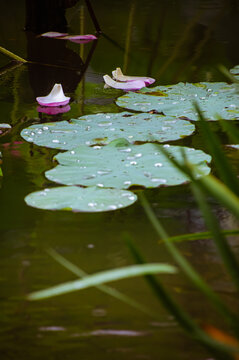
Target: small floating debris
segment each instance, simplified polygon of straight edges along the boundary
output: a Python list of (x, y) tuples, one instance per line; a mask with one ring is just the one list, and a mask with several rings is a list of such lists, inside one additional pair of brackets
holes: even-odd
[(37, 102), (42, 106), (49, 106), (53, 107), (58, 106), (63, 106), (68, 104), (70, 100), (70, 97), (66, 97), (64, 94), (61, 84), (55, 84), (52, 89), (50, 93), (47, 96), (39, 97), (36, 98)]

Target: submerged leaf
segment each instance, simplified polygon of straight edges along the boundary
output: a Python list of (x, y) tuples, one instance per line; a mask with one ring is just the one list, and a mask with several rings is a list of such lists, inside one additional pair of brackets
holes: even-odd
[[(59, 183), (69, 185), (77, 185), (107, 187), (126, 189), (134, 185), (140, 185), (148, 188), (152, 188), (162, 186), (169, 186), (181, 184), (189, 181), (187, 176), (183, 174), (172, 165), (170, 161), (160, 150), (163, 145), (148, 144), (140, 145), (132, 145), (120, 144), (118, 140), (104, 147), (94, 146), (96, 147), (80, 146), (71, 151), (58, 154), (55, 159), (61, 164), (46, 172), (46, 177), (50, 180)], [(179, 161), (184, 162), (182, 151), (183, 149), (190, 163), (197, 165), (203, 175), (207, 175), (211, 171), (207, 164), (211, 161), (211, 157), (202, 151), (184, 147), (165, 145), (168, 153)]]
[(117, 210), (133, 204), (137, 200), (137, 196), (130, 191), (114, 189), (103, 189), (96, 187), (83, 188), (75, 186), (66, 186), (64, 187), (58, 187), (35, 192), (28, 195), (25, 198), (26, 203), (30, 206), (46, 210), (66, 210), (84, 212), (99, 212)]
[(187, 83), (179, 83), (175, 85), (159, 86), (148, 89), (143, 89), (139, 92), (136, 93), (132, 92), (118, 98), (116, 104), (121, 107), (132, 110), (146, 112), (153, 111), (162, 112), (166, 115), (176, 116), (189, 119), (190, 120), (198, 120), (198, 115), (193, 105), (193, 103), (196, 99), (201, 109), (204, 116), (207, 120), (218, 120), (218, 114), (223, 119), (229, 119), (234, 120), (239, 119), (239, 99), (238, 94), (236, 91), (236, 86), (221, 82), (217, 82), (213, 83), (197, 83), (193, 84)]
[(118, 138), (125, 137), (131, 142), (142, 141), (140, 142), (152, 141), (165, 142), (180, 139), (193, 133), (195, 129), (194, 125), (189, 122), (172, 117), (155, 114), (135, 114), (125, 112), (121, 113), (109, 113), (83, 116), (70, 122), (64, 121), (52, 123), (33, 125), (25, 129), (21, 133), (22, 137), (29, 142), (33, 142), (38, 145), (54, 148), (68, 150), (72, 149), (80, 145), (107, 144), (113, 140)]

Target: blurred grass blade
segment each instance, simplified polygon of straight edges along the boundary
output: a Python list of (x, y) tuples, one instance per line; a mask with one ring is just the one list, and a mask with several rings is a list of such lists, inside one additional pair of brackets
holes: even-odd
[[(174, 236), (169, 237), (167, 241), (174, 242), (193, 241), (209, 239), (211, 239), (213, 235), (211, 231), (206, 231), (208, 232), (203, 232), (191, 233)], [(228, 236), (238, 235), (239, 234), (239, 230), (237, 229), (233, 229), (235, 230), (220, 230), (221, 233), (225, 236), (225, 235)], [(164, 241), (160, 240), (159, 243), (161, 243)]]
[(219, 202), (229, 210), (239, 219), (239, 198), (225, 185), (222, 182), (212, 175), (208, 175), (208, 176), (203, 177), (198, 180), (198, 183), (203, 186), (204, 190), (206, 190), (210, 195), (215, 197)]
[(233, 75), (226, 67), (221, 64), (217, 66), (219, 71), (230, 81), (236, 83), (238, 83), (239, 85), (239, 80), (235, 77)]
[(149, 220), (155, 229), (158, 234), (164, 241), (165, 245), (175, 260), (184, 272), (192, 282), (208, 299), (217, 310), (223, 315), (230, 325), (234, 323), (235, 316), (230, 311), (225, 305), (218, 295), (210, 288), (200, 275), (200, 274), (196, 272), (189, 262), (182, 256), (173, 243), (168, 240), (169, 237), (159, 221), (155, 215), (148, 202), (144, 195), (140, 193), (139, 198), (147, 216)]
[(8, 56), (15, 60), (15, 61), (24, 63), (28, 62), (26, 60), (22, 58), (8, 50), (0, 46), (0, 52), (3, 53), (3, 54)]
[(221, 147), (221, 144), (217, 136), (211, 129), (208, 123), (205, 119), (199, 106), (195, 101), (194, 105), (196, 110), (198, 114), (200, 124), (204, 138), (208, 140), (206, 143), (208, 147), (210, 154), (213, 158), (217, 172), (222, 181), (236, 194), (239, 195), (239, 181), (225, 155)]
[(205, 191), (216, 199), (224, 206), (229, 210), (239, 219), (239, 197), (235, 194), (221, 181), (211, 174), (204, 176), (199, 177), (199, 175), (202, 175), (197, 167), (191, 164), (184, 165), (180, 163), (170, 156), (166, 149), (162, 147), (160, 150), (168, 159), (171, 163), (183, 173), (188, 176), (188, 177), (192, 182), (197, 181), (199, 186)]
[[(212, 212), (207, 202), (206, 198), (204, 194), (197, 185), (197, 181), (191, 184), (193, 192), (202, 213), (206, 225), (213, 235), (214, 242), (223, 261), (225, 266), (233, 281), (237, 288), (239, 289), (239, 265), (229, 245), (228, 244), (226, 239), (221, 232), (218, 222), (215, 216)], [(239, 320), (237, 317), (237, 321), (239, 325)], [(239, 336), (239, 331), (238, 334)]]
[(41, 291), (37, 291), (30, 294), (27, 297), (28, 300), (38, 300), (60, 295), (68, 293), (75, 291), (97, 286), (105, 283), (128, 278), (141, 276), (147, 274), (153, 274), (164, 273), (173, 274), (177, 272), (176, 268), (172, 266), (167, 264), (162, 264), (154, 263), (150, 264), (129, 266), (117, 269), (110, 270), (101, 272), (91, 275), (89, 275), (82, 279), (68, 282), (55, 286), (49, 288)]
[[(239, 349), (235, 346), (228, 346), (217, 341), (216, 341), (200, 328), (194, 321), (190, 315), (186, 312), (175, 302), (171, 296), (165, 289), (161, 283), (151, 274), (149, 274), (144, 276), (152, 290), (159, 300), (163, 305), (174, 317), (182, 328), (190, 334), (194, 339), (198, 341), (208, 349), (211, 353), (215, 355), (217, 359), (224, 360), (231, 360), (235, 358), (231, 354), (239, 351)], [(125, 237), (128, 246), (135, 260), (139, 264), (144, 264), (145, 260), (134, 245), (129, 236)]]
[[(100, 285), (96, 286), (96, 288), (105, 293), (141, 311), (147, 314), (152, 317), (158, 317), (158, 314), (151, 311), (148, 308), (141, 304), (136, 301), (130, 297), (111, 287), (106, 285)], [(77, 266), (65, 258), (53, 249), (51, 248), (50, 248), (46, 250), (49, 255), (56, 261), (70, 271), (76, 275), (76, 276), (84, 278), (86, 276), (88, 276), (88, 274)]]
[(239, 144), (239, 132), (238, 127), (234, 124), (233, 124), (229, 121), (228, 120), (224, 120), (218, 117), (218, 119), (222, 128), (227, 134), (229, 138), (232, 143)]

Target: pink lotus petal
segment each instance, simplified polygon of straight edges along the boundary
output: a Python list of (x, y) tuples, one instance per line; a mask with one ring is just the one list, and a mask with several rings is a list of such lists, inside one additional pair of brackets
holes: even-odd
[(56, 115), (61, 113), (65, 113), (71, 110), (70, 104), (62, 107), (59, 106), (51, 107), (46, 107), (38, 106), (37, 109), (38, 112), (47, 114), (48, 115)]
[(51, 32), (47, 32), (40, 35), (40, 36), (44, 37), (55, 38), (66, 36), (69, 34), (67, 33)]
[(87, 43), (91, 41), (95, 40), (98, 38), (94, 35), (69, 35), (65, 36), (59, 38), (61, 39), (66, 40), (72, 41), (70, 42), (81, 43)]
[(66, 97), (64, 94), (61, 84), (55, 84), (50, 93), (46, 96), (41, 97), (37, 97), (36, 99), (39, 104), (43, 106), (52, 106), (50, 107), (59, 106), (63, 106), (68, 104), (70, 100), (70, 97)]
[(139, 90), (144, 87), (145, 87), (145, 82), (142, 80), (134, 80), (127, 82), (118, 82), (113, 80), (110, 76), (106, 75), (104, 76), (103, 76), (105, 83), (110, 87), (127, 91), (134, 91)]
[(120, 68), (116, 68), (116, 70), (112, 71), (113, 78), (117, 81), (126, 82), (138, 80), (141, 80), (145, 82), (145, 86), (151, 85), (151, 84), (155, 82), (155, 79), (149, 77), (135, 76), (128, 76), (123, 74)]

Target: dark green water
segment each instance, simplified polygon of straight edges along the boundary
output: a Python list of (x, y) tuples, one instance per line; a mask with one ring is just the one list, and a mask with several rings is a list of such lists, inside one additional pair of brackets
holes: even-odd
[[(122, 239), (122, 232), (129, 232), (148, 261), (172, 261), (149, 224), (139, 203), (123, 210), (99, 214), (88, 214), (42, 211), (27, 207), (23, 197), (31, 192), (52, 185), (44, 176), (44, 172), (52, 167), (52, 157), (57, 152), (27, 143), (19, 135), (21, 129), (33, 123), (44, 121), (66, 119), (92, 113), (121, 111), (114, 103), (114, 99), (123, 93), (117, 90), (104, 89), (102, 76), (119, 66), (128, 74), (148, 75), (157, 78), (156, 85), (185, 81), (210, 81), (225, 80), (215, 68), (220, 62), (229, 68), (239, 63), (238, 1), (199, 1), (115, 0), (91, 1), (104, 34), (97, 42), (83, 45), (71, 44), (50, 39), (39, 39), (31, 32), (23, 31), (25, 24), (25, 3), (21, 0), (9, 2), (3, 0), (0, 5), (0, 45), (36, 63), (21, 66), (6, 72), (5, 66), (11, 61), (0, 53), (0, 123), (6, 122), (12, 125), (12, 131), (0, 138), (0, 150), (3, 155), (3, 175), (0, 192), (1, 205), (0, 216), (0, 295), (1, 302), (0, 323), (0, 360), (11, 359), (84, 359), (125, 360), (148, 359), (157, 360), (205, 359), (210, 357), (192, 341), (187, 338), (158, 303), (142, 279), (127, 280), (112, 284), (116, 288), (141, 302), (158, 313), (159, 319), (152, 318), (94, 289), (79, 292), (34, 303), (25, 302), (24, 296), (30, 292), (76, 278), (45, 253), (44, 249), (50, 246), (89, 273), (131, 264), (133, 261)], [(156, 213), (171, 235), (205, 230), (203, 220), (186, 185), (172, 188), (144, 191)], [(220, 293), (231, 306), (235, 306), (236, 294), (224, 272), (220, 259), (210, 240), (179, 245), (182, 251), (195, 265), (212, 286)], [(162, 280), (182, 305), (202, 322), (220, 324), (218, 317), (180, 272), (178, 276), (162, 276)], [(66, 93), (72, 97), (71, 109), (68, 113), (54, 117), (38, 114), (35, 96), (47, 94), (55, 82), (61, 82)], [(94, 28), (82, 0), (73, 8), (66, 10), (69, 33), (94, 33)], [(222, 226), (228, 228), (237, 226), (233, 218), (210, 200)], [(199, 130), (194, 135), (178, 143), (202, 149), (206, 148), (207, 139), (203, 139)], [(37, 12), (32, 26), (40, 20), (40, 28), (46, 18)], [(236, 238), (231, 240), (234, 248), (238, 252), (238, 242)], [(237, 157), (229, 151), (229, 155), (237, 166)], [(223, 142), (227, 142), (225, 134), (219, 133)], [(90, 61), (84, 74), (84, 63)], [(53, 64), (59, 67), (48, 66), (42, 64)], [(217, 124), (212, 125), (218, 131)]]

